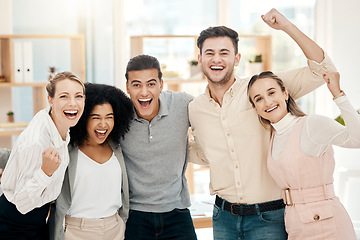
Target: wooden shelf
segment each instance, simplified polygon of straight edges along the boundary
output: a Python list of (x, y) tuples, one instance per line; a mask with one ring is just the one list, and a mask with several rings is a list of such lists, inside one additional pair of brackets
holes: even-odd
[(23, 122), (13, 122), (15, 123), (6, 122), (4, 123), (0, 122), (0, 136), (7, 136), (18, 135), (25, 129), (28, 124), (29, 123)]
[(25, 128), (10, 129), (6, 129), (0, 128), (0, 136), (8, 136), (19, 135)]
[(195, 229), (204, 228), (212, 228), (212, 217), (200, 216), (201, 217), (197, 216), (196, 217), (192, 217), (193, 222)]
[(47, 83), (45, 82), (37, 82), (21, 83), (14, 83), (4, 82), (0, 82), (0, 88), (4, 88), (19, 87), (45, 87)]
[[(32, 87), (33, 103), (33, 113), (34, 115), (39, 111), (47, 107), (47, 96), (45, 87), (48, 82), (37, 82), (15, 83), (14, 78), (14, 40), (18, 41), (20, 39), (26, 39), (26, 41), (33, 41), (39, 39), (64, 39), (69, 41), (70, 45), (70, 70), (80, 77), (82, 81), (86, 82), (86, 74), (85, 43), (84, 36), (79, 34), (73, 35), (47, 35), (34, 34), (32, 35), (0, 35), (1, 55), (1, 64), (2, 74), (5, 78), (5, 82), (0, 82), (0, 88), (27, 87)], [(0, 136), (7, 136), (18, 135), (23, 131), (24, 127), (20, 128), (15, 127), (13, 128), (0, 128)], [(38, 54), (35, 51), (34, 55)]]
[(14, 39), (70, 39), (71, 59), (71, 71), (78, 75), (85, 83), (86, 79), (86, 75), (85, 52), (85, 44), (83, 35), (41, 35), (38, 34), (34, 35), (0, 35), (1, 51), (1, 55), (2, 73), (5, 77), (7, 83), (14, 83), (14, 65), (13, 42)]

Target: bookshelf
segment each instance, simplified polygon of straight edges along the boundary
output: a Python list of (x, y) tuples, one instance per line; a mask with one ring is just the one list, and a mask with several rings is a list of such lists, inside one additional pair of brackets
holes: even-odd
[[(85, 83), (86, 79), (85, 46), (85, 43), (83, 35), (0, 35), (1, 57), (0, 55), (1, 63), (1, 72), (5, 79), (0, 83), (0, 91), (4, 92), (9, 99), (9, 101), (4, 102), (3, 98), (0, 107), (0, 114), (5, 115), (8, 110), (8, 107), (12, 105), (11, 101), (13, 88), (31, 87), (32, 91), (33, 107), (32, 105), (33, 115), (34, 115), (39, 111), (47, 107), (47, 96), (45, 88), (47, 83), (45, 78), (43, 81), (20, 82), (20, 83), (15, 81), (15, 60), (14, 45), (15, 41), (31, 41), (39, 39), (65, 39), (69, 41), (70, 45), (70, 55), (71, 69), (69, 69), (81, 78)], [(9, 137), (20, 134), (26, 126), (26, 123), (5, 124), (0, 122), (0, 137)], [(33, 55), (38, 54), (37, 52), (33, 52)]]

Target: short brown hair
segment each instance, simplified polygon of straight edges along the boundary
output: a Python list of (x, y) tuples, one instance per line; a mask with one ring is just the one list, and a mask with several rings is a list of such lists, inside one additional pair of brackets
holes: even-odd
[(202, 53), (202, 49), (204, 41), (209, 38), (217, 37), (221, 37), (225, 36), (230, 38), (231, 39), (234, 46), (235, 52), (236, 55), (238, 52), (238, 42), (239, 40), (238, 33), (232, 29), (224, 26), (217, 26), (215, 27), (210, 27), (204, 30), (200, 33), (200, 35), (197, 40), (197, 46), (198, 46), (200, 50), (200, 54)]
[(127, 81), (128, 81), (128, 72), (133, 71), (137, 71), (153, 69), (157, 69), (158, 71), (158, 77), (161, 82), (162, 76), (161, 67), (159, 62), (157, 58), (154, 57), (149, 55), (141, 54), (142, 55), (138, 55), (130, 59), (127, 65), (126, 70), (125, 76)]

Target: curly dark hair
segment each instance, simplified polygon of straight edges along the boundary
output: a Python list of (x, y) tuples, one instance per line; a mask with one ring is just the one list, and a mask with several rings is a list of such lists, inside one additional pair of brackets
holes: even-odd
[(70, 128), (70, 144), (73, 146), (77, 145), (78, 146), (82, 145), (88, 137), (87, 128), (87, 122), (91, 113), (95, 107), (95, 106), (105, 104), (103, 103), (108, 103), (112, 106), (114, 113), (114, 127), (108, 138), (116, 144), (120, 144), (120, 139), (129, 129), (130, 125), (130, 121), (133, 119), (134, 113), (132, 101), (127, 97), (123, 91), (111, 85), (90, 83), (85, 83), (85, 94), (86, 94), (84, 111), (81, 117), (78, 122), (75, 126)]

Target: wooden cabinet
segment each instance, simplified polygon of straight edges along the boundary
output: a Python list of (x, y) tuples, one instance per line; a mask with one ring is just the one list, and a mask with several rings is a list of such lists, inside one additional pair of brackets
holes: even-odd
[[(197, 36), (191, 35), (150, 35), (144, 35), (140, 36), (131, 36), (131, 57), (141, 54), (148, 54), (157, 57), (162, 66), (163, 78), (167, 89), (175, 91), (181, 91), (181, 85), (185, 80), (187, 83), (204, 82), (206, 81), (202, 77), (192, 78), (186, 75), (178, 74), (180, 71), (184, 72), (184, 70), (187, 66), (189, 61), (197, 59), (199, 52), (196, 44)], [(163, 66), (167, 66), (167, 69), (164, 69)], [(171, 65), (176, 65), (175, 69)]]
[[(14, 72), (15, 74), (14, 65), (14, 42), (23, 40), (30, 41), (38, 39), (67, 39), (70, 43), (70, 53), (71, 69), (69, 69), (81, 78), (84, 82), (86, 81), (85, 56), (85, 46), (84, 37), (81, 35), (0, 35), (1, 53), (1, 70), (2, 74), (5, 78), (5, 82), (0, 82), (0, 91), (11, 92), (12, 88), (19, 87), (32, 87), (33, 103), (33, 114), (35, 114), (39, 111), (47, 106), (47, 96), (45, 88), (46, 83), (45, 80), (36, 80), (32, 82), (20, 83), (15, 82)], [(0, 127), (0, 136), (11, 136), (20, 134), (23, 128), (16, 127), (16, 123), (13, 128), (6, 128)], [(9, 104), (11, 107), (11, 99), (8, 101), (2, 102), (0, 106), (0, 113), (5, 115)], [(39, 53), (34, 51), (33, 56)], [(11, 97), (11, 93), (8, 95)]]

